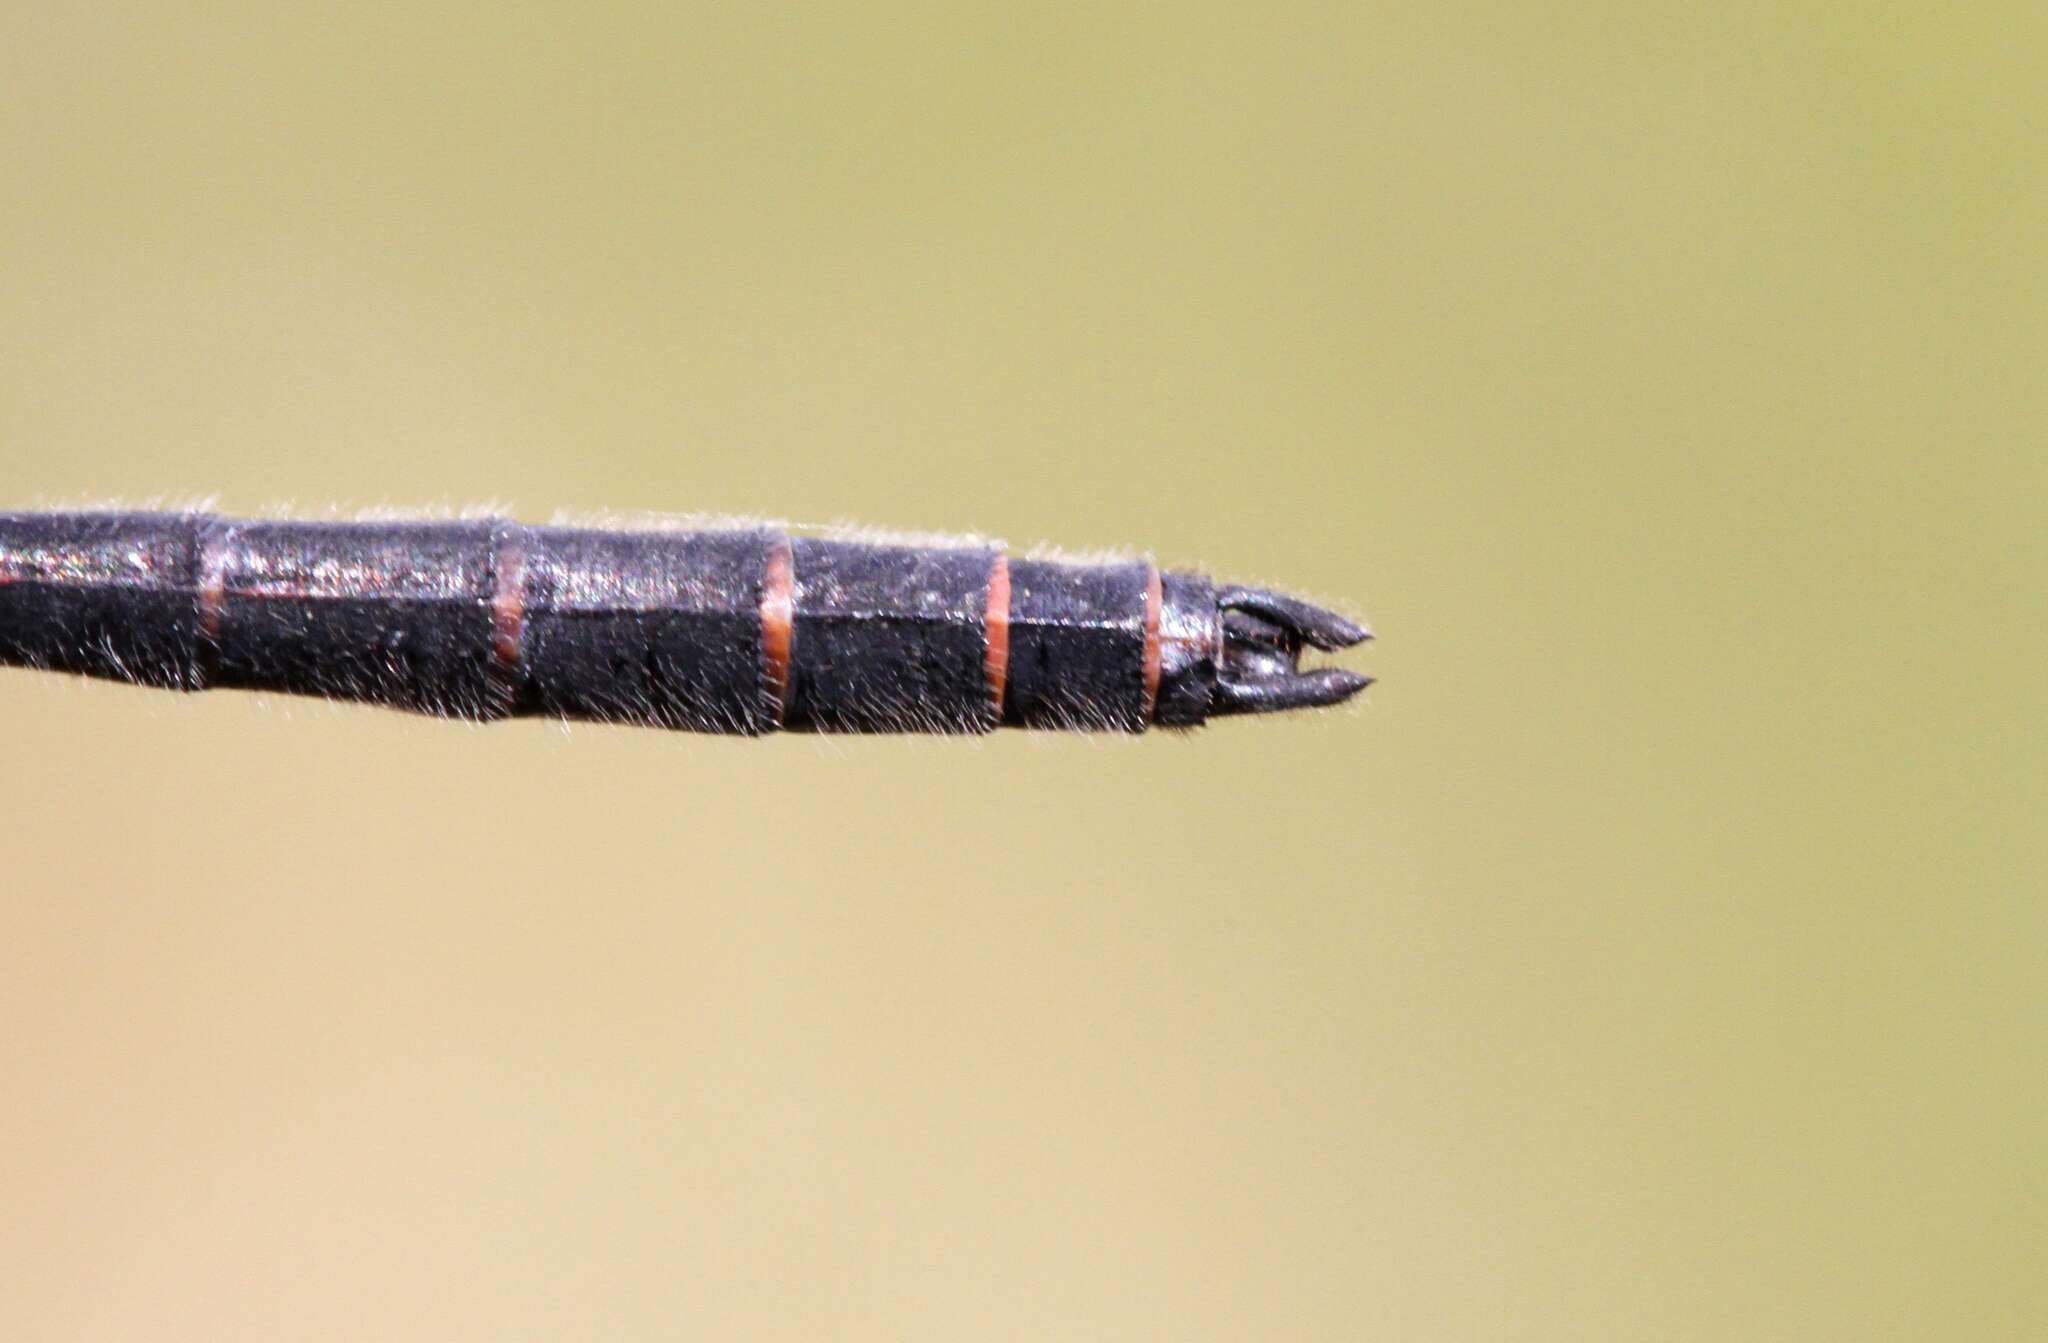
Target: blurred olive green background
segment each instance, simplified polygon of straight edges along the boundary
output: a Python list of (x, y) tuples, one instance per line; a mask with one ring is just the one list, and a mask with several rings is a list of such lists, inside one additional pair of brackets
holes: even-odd
[(734, 511), (1114, 546), (1349, 602), (1380, 629), (1362, 710), (1154, 739), (730, 741), (528, 723), (480, 730), (318, 704), (171, 696), (0, 672), (0, 1332), (11, 1338), (2022, 1339), (2045, 1329), (2043, 774), (2044, 24), (2037, 6), (1753, 5), (53, 6), (14, 0), (0, 19), (0, 507), (212, 497), (227, 511), (395, 504)]

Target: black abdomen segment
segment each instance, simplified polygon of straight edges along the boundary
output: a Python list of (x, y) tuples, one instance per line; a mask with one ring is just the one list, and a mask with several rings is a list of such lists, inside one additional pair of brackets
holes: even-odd
[(1077, 565), (1020, 560), (1009, 564), (1011, 590), (1006, 724), (1029, 728), (1140, 731), (1147, 725), (1156, 688), (1148, 694), (1146, 669), (1147, 625), (1154, 571), (1148, 563)]
[(480, 719), (506, 716), (510, 700), (498, 673), (492, 645), (495, 575), (489, 522), (411, 523), (326, 523), (208, 520), (197, 528), (195, 616), (200, 632), (192, 686), (281, 691), (382, 704), (439, 716)]
[(515, 710), (520, 713), (751, 735), (774, 729), (776, 708), (764, 682), (761, 611), (764, 574), (778, 536), (767, 531), (709, 532), (644, 532), (499, 526), (496, 561), (504, 567), (503, 589), (518, 598), (499, 605), (501, 677), (516, 689)]
[(165, 688), (201, 689), (197, 655), (200, 640), (196, 533), (205, 520), (195, 515), (102, 514), (0, 514), (0, 662)]
[(992, 549), (884, 545), (797, 537), (790, 545), (794, 582), (790, 691), (784, 727), (825, 731), (966, 733), (991, 731), (998, 723), (987, 670), (989, 595), (998, 554)]
[(1153, 723), (1193, 727), (1212, 715), (1337, 703), (1367, 682), (1336, 668), (1302, 673), (1295, 664), (1303, 643), (1338, 648), (1367, 636), (1329, 612), (1260, 589), (1217, 589), (1198, 574), (1162, 574), (1148, 563), (1081, 565), (1010, 559), (991, 547), (935, 547), (789, 537), (776, 530), (636, 531), (527, 527), (501, 520), (368, 522), (253, 521), (167, 513), (0, 513), (0, 662), (185, 690), (233, 687), (356, 700), (468, 720), (545, 716), (752, 735), (782, 728), (839, 732), (986, 732), (1000, 725), (1140, 731)]

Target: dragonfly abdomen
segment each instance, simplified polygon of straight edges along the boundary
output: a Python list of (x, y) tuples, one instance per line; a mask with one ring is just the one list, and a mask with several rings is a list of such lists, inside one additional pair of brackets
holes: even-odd
[(992, 546), (909, 545), (787, 535), (777, 530), (649, 531), (531, 527), (503, 520), (336, 522), (241, 520), (186, 513), (0, 513), (0, 662), (186, 690), (229, 687), (357, 700), (472, 721), (536, 715), (751, 735), (774, 731), (979, 733), (1003, 726), (1140, 731), (1151, 725), (1195, 726), (1213, 715), (1337, 703), (1367, 681), (1340, 669), (1298, 670), (1301, 646), (1343, 647), (1367, 636), (1341, 617), (1262, 589), (1218, 589), (1199, 574), (1163, 573), (1148, 562), (1077, 564), (1011, 558)]

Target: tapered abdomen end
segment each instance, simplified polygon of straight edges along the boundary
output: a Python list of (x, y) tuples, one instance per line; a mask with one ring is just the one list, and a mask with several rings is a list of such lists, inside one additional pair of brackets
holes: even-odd
[(1237, 586), (1219, 589), (1216, 599), (1222, 618), (1223, 645), (1211, 712), (1218, 715), (1264, 713), (1334, 706), (1348, 701), (1374, 682), (1372, 677), (1342, 667), (1302, 668), (1299, 661), (1305, 647), (1331, 652), (1363, 644), (1373, 636), (1363, 625), (1319, 606), (1267, 589)]

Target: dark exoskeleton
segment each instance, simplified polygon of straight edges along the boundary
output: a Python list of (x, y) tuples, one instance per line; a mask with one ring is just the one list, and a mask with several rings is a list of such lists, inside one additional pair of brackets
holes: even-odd
[(1215, 716), (1332, 705), (1354, 696), (1370, 679), (1343, 668), (1302, 669), (1303, 649), (1338, 650), (1370, 637), (1357, 624), (1299, 599), (1133, 561), (1095, 564), (1011, 558), (989, 545), (920, 545), (789, 535), (777, 529), (627, 530), (526, 526), (503, 520), (320, 522), (228, 519), (200, 513), (55, 512), (0, 514), (0, 662), (175, 689), (241, 688), (357, 700), (471, 720), (540, 715), (742, 734), (789, 730), (972, 733), (1003, 726), (1129, 731), (1198, 725)]

